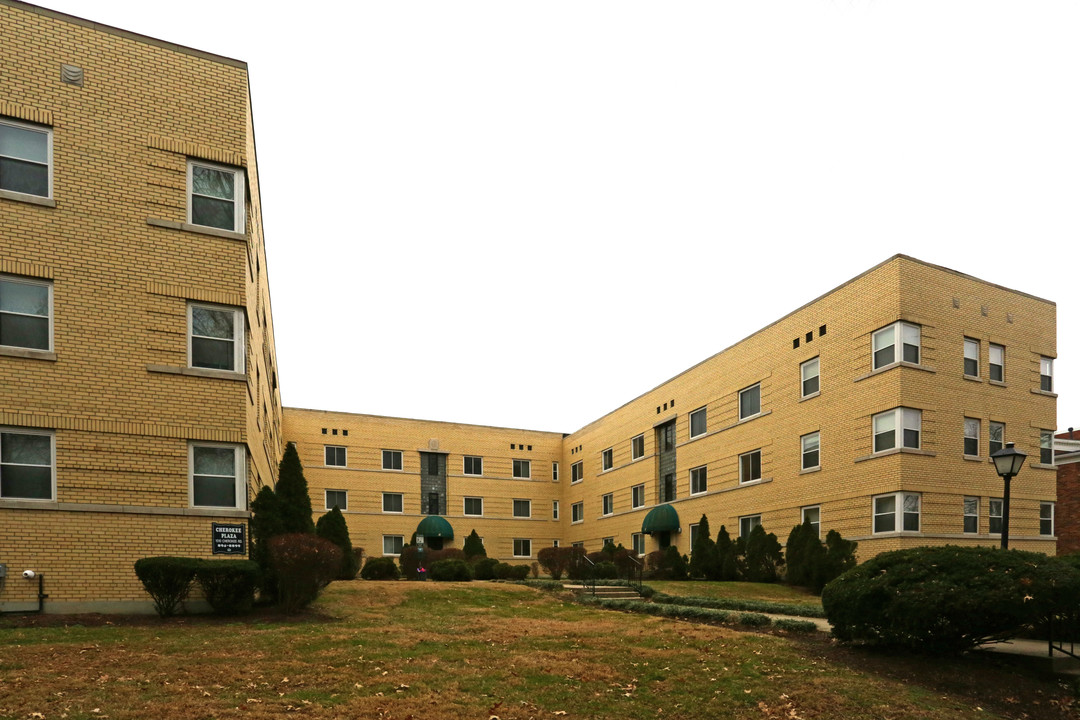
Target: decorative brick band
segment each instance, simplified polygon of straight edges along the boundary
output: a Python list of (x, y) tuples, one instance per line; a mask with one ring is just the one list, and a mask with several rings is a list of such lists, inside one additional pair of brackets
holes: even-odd
[(4, 258), (0, 258), (0, 272), (44, 279), (54, 279), (54, 270), (50, 266), (20, 262)]
[(242, 153), (235, 152), (200, 144), (167, 138), (156, 135), (148, 135), (148, 147), (188, 156), (240, 167), (246, 167), (246, 156)]
[(20, 105), (7, 101), (0, 101), (0, 115), (35, 123), (51, 126), (53, 125), (53, 116), (51, 111)]
[(58, 415), (24, 413), (0, 411), (0, 425), (94, 432), (198, 440), (228, 443), (244, 443), (244, 433), (239, 430), (217, 430), (203, 427), (179, 426), (73, 417)]
[(246, 306), (245, 298), (240, 294), (214, 290), (209, 290), (185, 286), (149, 281), (147, 285), (147, 292), (153, 294), (232, 306)]

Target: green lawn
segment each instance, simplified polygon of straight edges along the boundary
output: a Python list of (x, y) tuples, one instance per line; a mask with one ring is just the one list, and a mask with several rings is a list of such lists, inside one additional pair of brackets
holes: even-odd
[(658, 592), (674, 595), (713, 598), (730, 598), (748, 600), (757, 600), (813, 606), (820, 608), (820, 597), (802, 589), (776, 583), (683, 581), (648, 581), (647, 584)]
[(1052, 682), (1002, 669), (981, 658), (937, 663), (839, 648), (827, 640), (739, 632), (726, 628), (588, 608), (569, 601), (567, 596), (507, 584), (453, 584), (359, 581), (332, 585), (309, 614), (288, 620), (268, 615), (236, 622), (205, 618), (5, 618), (0, 621), (0, 718), (92, 719), (165, 718), (171, 719), (325, 717), (419, 720), (566, 718), (655, 719), (723, 718), (966, 719), (972, 718), (1071, 717), (1071, 696)]

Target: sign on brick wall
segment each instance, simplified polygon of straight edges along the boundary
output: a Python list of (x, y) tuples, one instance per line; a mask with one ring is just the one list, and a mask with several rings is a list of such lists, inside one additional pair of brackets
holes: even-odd
[(212, 554), (241, 555), (246, 554), (246, 543), (245, 534), (246, 526), (242, 524), (232, 524), (212, 523)]

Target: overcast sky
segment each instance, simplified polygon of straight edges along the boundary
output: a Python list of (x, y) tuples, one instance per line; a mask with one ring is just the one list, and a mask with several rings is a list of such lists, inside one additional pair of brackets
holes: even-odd
[(282, 3), (190, 0), (179, 6), (116, 0), (41, 0), (46, 7), (249, 62), (283, 402), (295, 406), (570, 432), (898, 252), (1055, 301), (1058, 309), (1058, 426), (1080, 425), (1080, 5), (1073, 2), (587, 2), (426, 2)]

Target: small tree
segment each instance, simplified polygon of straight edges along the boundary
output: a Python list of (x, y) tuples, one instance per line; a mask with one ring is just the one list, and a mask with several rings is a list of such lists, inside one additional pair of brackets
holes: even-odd
[(818, 531), (808, 519), (801, 524), (794, 527), (789, 535), (785, 550), (786, 566), (786, 581), (791, 584), (808, 587), (814, 587), (817, 577), (821, 574), (825, 551), (824, 547), (818, 537)]
[(308, 533), (293, 533), (277, 536), (269, 541), (270, 565), (278, 578), (279, 600), (284, 610), (290, 613), (298, 611), (315, 600), (321, 590), (332, 581), (341, 568), (342, 556), (340, 548), (328, 541)]
[(537, 559), (542, 568), (555, 580), (560, 580), (567, 571), (569, 566), (570, 558), (568, 554), (563, 552), (564, 548), (556, 547), (545, 547), (538, 551), (537, 555)]
[(814, 575), (812, 587), (816, 593), (821, 593), (825, 585), (849, 570), (855, 567), (857, 563), (856, 559), (857, 541), (844, 540), (838, 531), (830, 530), (826, 536), (825, 547), (818, 566), (818, 570)]
[(723, 524), (717, 534), (715, 549), (717, 560), (717, 570), (714, 579), (722, 581), (733, 581), (738, 579), (738, 549), (731, 539), (726, 528)]
[(719, 573), (717, 567), (717, 547), (715, 542), (711, 539), (708, 518), (703, 514), (698, 525), (697, 537), (692, 548), (689, 568), (690, 576), (694, 578), (715, 579)]
[(747, 581), (756, 582), (776, 582), (778, 575), (778, 567), (784, 563), (780, 544), (774, 533), (766, 533), (762, 525), (756, 525), (745, 542), (745, 567), (744, 576)]
[(259, 588), (263, 599), (273, 601), (277, 596), (276, 579), (271, 569), (269, 559), (269, 541), (274, 537), (285, 533), (280, 511), (280, 502), (272, 487), (263, 485), (251, 503), (252, 515), (250, 523), (251, 533), (250, 558), (258, 564), (262, 572)]
[(481, 539), (474, 528), (466, 538), (463, 545), (463, 550), (466, 557), (469, 561), (472, 561), (486, 556), (486, 550)]
[(341, 549), (343, 554), (342, 564), (336, 579), (343, 580), (350, 580), (355, 579), (359, 570), (359, 560), (353, 551), (347, 523), (339, 508), (335, 505), (332, 509), (319, 518), (315, 528), (316, 535), (333, 543)]
[(278, 480), (274, 491), (280, 503), (279, 512), (284, 533), (315, 533), (313, 515), (308, 486), (298, 454), (293, 443), (288, 443), (279, 466)]

